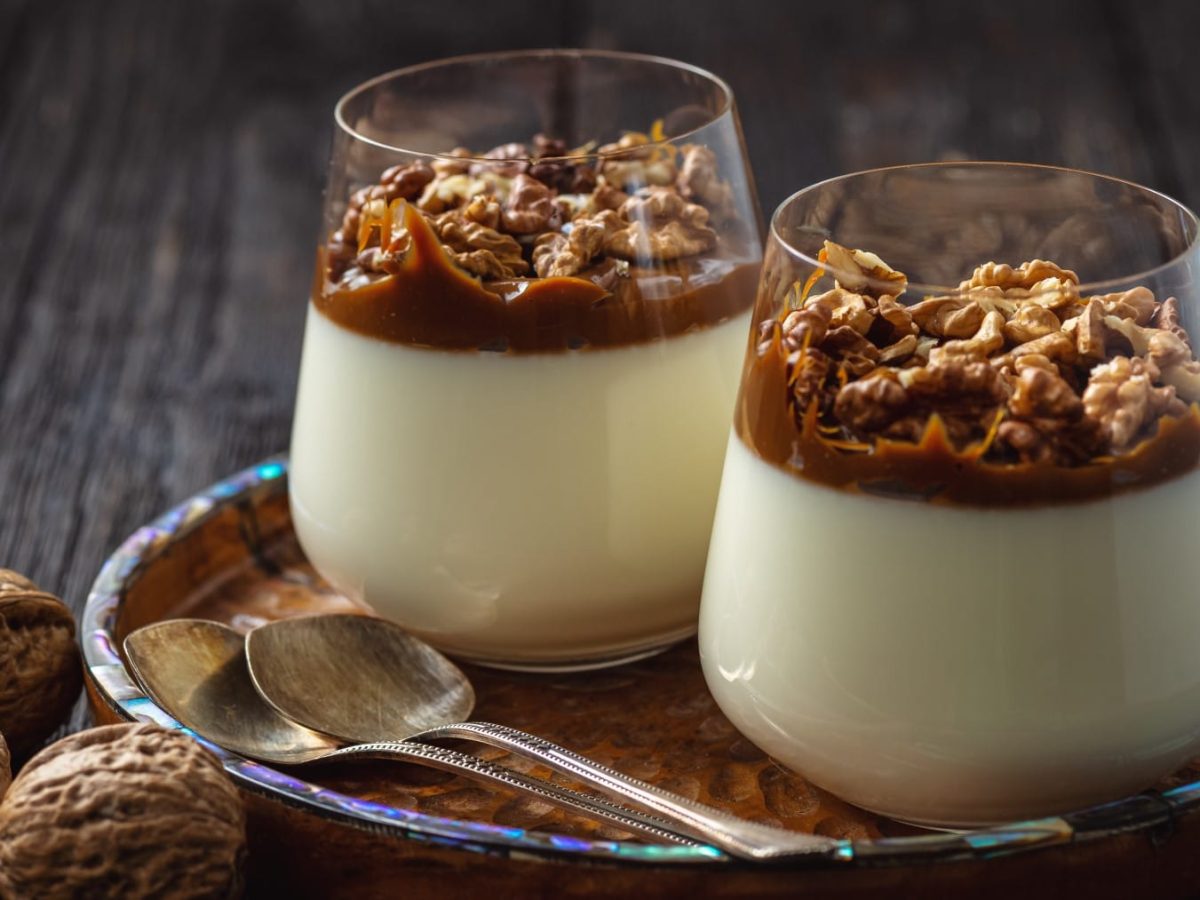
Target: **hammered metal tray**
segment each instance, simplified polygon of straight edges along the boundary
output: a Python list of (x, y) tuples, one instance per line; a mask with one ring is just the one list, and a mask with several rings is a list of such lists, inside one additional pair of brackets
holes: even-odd
[[(969, 891), (971, 896), (1056, 895), (1067, 888), (1093, 896), (1182, 896), (1200, 885), (1200, 766), (1189, 766), (1149, 793), (1070, 815), (961, 834), (919, 832), (846, 805), (781, 767), (739, 735), (714, 705), (704, 683), (693, 641), (658, 656), (606, 671), (569, 675), (525, 675), (464, 666), (478, 693), (475, 717), (535, 732), (632, 775), (755, 820), (838, 838), (839, 853), (818, 863), (753, 864), (736, 861), (713, 849), (646, 845), (537, 801), (491, 790), (462, 778), (409, 766), (375, 763), (286, 770), (267, 767), (212, 746), (247, 798), (250, 821), (250, 893), (286, 890), (295, 896), (391, 896), (400, 885), (409, 896), (568, 896), (635, 891), (637, 896), (675, 896), (682, 893), (781, 895), (807, 890), (852, 897), (891, 892)], [(119, 650), (124, 635), (146, 623), (182, 615), (214, 618), (244, 630), (272, 618), (326, 612), (367, 612), (329, 588), (309, 566), (295, 540), (287, 505), (285, 460), (255, 466), (209, 488), (133, 534), (105, 564), (89, 596), (80, 631), (92, 708), (98, 721), (146, 719), (181, 728), (135, 686)], [(513, 761), (514, 767), (545, 776), (550, 773)], [(481, 749), (479, 755), (498, 759), (500, 751)]]

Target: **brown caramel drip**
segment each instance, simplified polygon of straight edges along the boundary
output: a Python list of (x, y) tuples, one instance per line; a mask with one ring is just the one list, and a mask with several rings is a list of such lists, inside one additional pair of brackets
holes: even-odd
[[(754, 298), (760, 264), (692, 258), (645, 270), (630, 266), (629, 277), (619, 277), (617, 287), (610, 292), (588, 278), (568, 277), (481, 282), (454, 266), (423, 216), (408, 206), (404, 218), (412, 243), (397, 272), (355, 290), (336, 289), (324, 281), (325, 259), (319, 258), (312, 300), (318, 311), (336, 323), (355, 332), (395, 343), (452, 350), (505, 350), (517, 353), (551, 352), (642, 343), (718, 323), (750, 308)], [(683, 289), (658, 297), (655, 283), (669, 277), (681, 278)], [(712, 274), (713, 266), (723, 266), (726, 272), (718, 277)]]
[(1155, 433), (1128, 453), (1095, 459), (1091, 464), (1069, 467), (1029, 463), (998, 464), (981, 461), (981, 447), (955, 448), (935, 422), (919, 443), (879, 439), (862, 451), (847, 451), (831, 445), (819, 432), (814, 408), (798, 424), (790, 404), (786, 352), (778, 338), (760, 355), (752, 354), (745, 370), (734, 424), (741, 440), (762, 459), (800, 477), (846, 491), (932, 501), (937, 503), (990, 506), (1023, 506), (1092, 500), (1164, 482), (1194, 469), (1200, 461), (1200, 407), (1193, 404), (1183, 416), (1161, 418)]

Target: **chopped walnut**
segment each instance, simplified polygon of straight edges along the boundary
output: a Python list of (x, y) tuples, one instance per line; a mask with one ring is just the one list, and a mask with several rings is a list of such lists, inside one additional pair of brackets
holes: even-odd
[(670, 186), (675, 184), (678, 173), (674, 160), (667, 154), (656, 155), (646, 135), (626, 134), (617, 143), (601, 146), (597, 152), (601, 159), (599, 171), (606, 183), (619, 190), (632, 191), (649, 186)]
[(491, 229), (498, 229), (501, 218), (501, 209), (499, 203), (492, 198), (485, 195), (478, 195), (469, 201), (463, 209), (463, 214), (465, 218)]
[(824, 339), (832, 319), (832, 312), (828, 306), (817, 304), (811, 304), (789, 313), (782, 323), (782, 339), (788, 350), (796, 350), (819, 345)]
[(434, 160), (431, 165), (436, 175), (440, 177), (447, 177), (451, 175), (465, 174), (469, 172), (472, 154), (469, 149), (461, 146), (455, 148), (440, 158)]
[(1109, 329), (1120, 334), (1128, 341), (1134, 355), (1151, 358), (1161, 368), (1168, 367), (1191, 359), (1191, 352), (1188, 344), (1175, 334), (1168, 330), (1138, 326), (1131, 320), (1110, 315), (1104, 317), (1104, 323)]
[(1059, 375), (1040, 366), (1030, 366), (1022, 369), (1009, 403), (1010, 413), (1019, 418), (1029, 419), (1041, 417), (1076, 419), (1084, 414), (1083, 401)]
[(931, 360), (935, 362), (942, 358), (970, 356), (968, 357), (986, 357), (1002, 349), (1004, 345), (1004, 317), (998, 312), (993, 311), (986, 314), (975, 334), (968, 338), (948, 341), (931, 352)]
[(813, 347), (806, 347), (789, 357), (792, 372), (791, 387), (793, 400), (799, 414), (803, 415), (814, 402), (823, 403), (826, 397), (824, 385), (833, 368), (832, 360), (824, 353)]
[(829, 309), (831, 314), (831, 323), (833, 327), (847, 326), (865, 336), (875, 320), (873, 305), (869, 306), (866, 298), (862, 295), (856, 294), (839, 287), (836, 287), (824, 294), (811, 298), (806, 302), (806, 306), (823, 306)]
[(590, 192), (596, 187), (596, 173), (591, 167), (565, 158), (569, 152), (565, 142), (559, 139), (552, 139), (542, 134), (538, 134), (533, 137), (534, 149), (533, 161), (528, 168), (528, 175), (556, 191), (564, 193), (581, 193)]
[(1063, 326), (1064, 331), (1075, 336), (1077, 353), (1081, 358), (1099, 360), (1105, 359), (1106, 353), (1106, 332), (1102, 302), (1093, 296), (1089, 301), (1080, 315), (1069, 320)]
[(415, 202), (420, 210), (433, 214), (438, 214), (462, 205), (477, 195), (483, 194), (495, 197), (500, 202), (504, 202), (507, 198), (511, 185), (511, 178), (492, 172), (483, 172), (475, 175), (459, 174), (436, 178), (427, 184), (423, 192)]
[(913, 356), (918, 347), (918, 338), (912, 334), (907, 334), (894, 343), (883, 348), (879, 353), (879, 363), (884, 364), (893, 364), (902, 362)]
[(680, 195), (685, 199), (705, 205), (718, 219), (731, 214), (734, 200), (732, 186), (718, 176), (716, 155), (708, 146), (689, 144), (682, 148), (683, 162), (678, 174), (676, 182)]
[(529, 163), (529, 151), (526, 145), (522, 143), (512, 142), (495, 147), (485, 153), (482, 159), (476, 160), (471, 163), (468, 170), (471, 175), (493, 174), (511, 178), (528, 171)]
[(851, 355), (867, 359), (873, 364), (879, 360), (879, 350), (858, 331), (847, 325), (831, 327), (826, 334), (820, 345), (823, 350), (836, 358), (840, 357), (844, 359)]
[(1075, 283), (1079, 282), (1078, 276), (1073, 271), (1064, 269), (1052, 262), (1036, 259), (1014, 268), (1009, 265), (990, 262), (976, 268), (970, 279), (960, 284), (960, 290), (967, 291), (973, 288), (995, 286), (1003, 289), (1016, 288), (1030, 289), (1038, 282), (1046, 278), (1055, 278)]
[(421, 194), (427, 184), (434, 180), (436, 174), (434, 168), (423, 162), (416, 162), (405, 166), (394, 166), (384, 171), (380, 180), (385, 189), (384, 199), (390, 202), (397, 199), (413, 200)]
[(529, 267), (522, 255), (520, 245), (512, 237), (466, 217), (461, 210), (453, 210), (434, 217), (431, 222), (433, 229), (456, 263), (468, 271), (483, 278), (493, 279), (510, 278), (528, 272)]
[(552, 190), (540, 181), (526, 174), (519, 174), (514, 179), (502, 213), (502, 223), (505, 230), (513, 234), (533, 234), (545, 231), (556, 208), (552, 200), (554, 194)]
[(880, 370), (878, 375), (850, 382), (841, 387), (836, 396), (833, 411), (837, 419), (854, 433), (869, 434), (878, 433), (910, 411), (911, 405), (908, 393), (896, 376), (885, 370)]
[(1003, 329), (1005, 337), (1010, 341), (1017, 344), (1035, 340), (1060, 330), (1062, 323), (1052, 311), (1034, 304), (1026, 304), (1018, 307), (1013, 315), (1005, 324)]
[(1099, 422), (1109, 448), (1114, 452), (1120, 452), (1130, 446), (1140, 434), (1144, 426), (1172, 408), (1176, 400), (1174, 387), (1154, 387), (1154, 381), (1159, 374), (1152, 363), (1142, 359), (1119, 356), (1092, 369), (1083, 397), (1083, 402), (1088, 415)]
[(1163, 301), (1154, 318), (1155, 327), (1171, 332), (1190, 348), (1190, 340), (1186, 331), (1181, 324), (1178, 302), (1173, 296)]
[(596, 188), (592, 196), (593, 203), (599, 209), (619, 210), (629, 199), (628, 194), (606, 182), (602, 182)]
[(606, 239), (621, 226), (617, 214), (610, 210), (605, 210), (590, 217), (581, 217), (574, 220), (565, 233), (550, 232), (538, 238), (533, 251), (533, 262), (536, 273), (541, 277), (553, 277), (574, 276), (587, 267), (591, 260), (601, 253)]
[(694, 255), (711, 250), (716, 244), (716, 233), (708, 225), (708, 212), (702, 206), (686, 202), (672, 190), (651, 187), (640, 190), (622, 205), (620, 213), (630, 224), (607, 237), (605, 249), (609, 254), (630, 261), (647, 262), (671, 260)]
[(922, 330), (939, 337), (966, 338), (974, 336), (980, 328), (987, 313), (981, 305), (974, 301), (966, 301), (959, 297), (946, 296), (929, 298), (908, 308), (909, 314)]
[(1052, 310), (1060, 310), (1070, 306), (1078, 300), (1078, 293), (1075, 283), (1067, 279), (1050, 277), (1037, 282), (1029, 288), (1015, 287), (1004, 290), (1005, 298), (1022, 301)]
[(1039, 356), (1055, 362), (1071, 365), (1077, 361), (1076, 341), (1061, 330), (1019, 345), (1004, 355), (992, 358), (992, 364), (999, 367), (1011, 366), (1025, 356)]
[(884, 294), (895, 296), (903, 293), (907, 286), (907, 277), (894, 270), (875, 254), (862, 250), (853, 250), (827, 240), (822, 244), (825, 261), (833, 270), (836, 283), (849, 291), (877, 296)]
[(879, 318), (891, 325), (893, 336), (909, 336), (920, 337), (920, 328), (913, 320), (910, 309), (904, 306), (888, 295), (884, 295), (879, 298), (876, 308)]
[(1168, 386), (1174, 388), (1178, 397), (1184, 402), (1189, 404), (1200, 402), (1200, 362), (1193, 360), (1188, 362), (1177, 364), (1164, 369), (1161, 374), (1162, 381)]
[(1159, 305), (1155, 300), (1152, 292), (1143, 286), (1139, 286), (1127, 291), (1093, 297), (1088, 300), (1098, 301), (1106, 315), (1113, 315), (1123, 319), (1131, 319), (1139, 326), (1149, 325), (1154, 317)]

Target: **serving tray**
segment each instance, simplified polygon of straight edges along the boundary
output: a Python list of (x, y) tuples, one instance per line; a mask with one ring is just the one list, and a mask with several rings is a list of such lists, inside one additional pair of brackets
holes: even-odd
[[(663, 847), (644, 844), (534, 800), (493, 790), (455, 776), (400, 764), (370, 763), (279, 769), (252, 762), (211, 745), (247, 799), (250, 835), (249, 894), (305, 896), (409, 897), (570, 897), (633, 892), (633, 896), (816, 894), (841, 897), (960, 892), (976, 897), (1059, 896), (1068, 891), (1094, 897), (1183, 896), (1200, 888), (1200, 760), (1164, 781), (1155, 791), (1071, 815), (958, 834), (920, 832), (846, 805), (778, 765), (738, 734), (716, 707), (705, 686), (693, 640), (655, 657), (605, 671), (570, 675), (524, 675), (463, 665), (477, 691), (475, 716), (537, 733), (632, 775), (748, 818), (840, 839), (834, 859), (765, 864), (739, 862), (710, 847)], [(287, 502), (285, 460), (273, 459), (223, 480), (134, 533), (105, 564), (88, 599), (80, 631), (90, 705), (98, 722), (144, 719), (182, 728), (144, 695), (131, 678), (119, 648), (126, 634), (146, 623), (183, 615), (216, 619), (245, 630), (272, 618), (328, 612), (370, 612), (330, 589), (308, 564), (294, 537)], [(549, 773), (513, 760), (514, 767), (545, 776)], [(471, 748), (482, 757), (500, 758), (500, 751)]]

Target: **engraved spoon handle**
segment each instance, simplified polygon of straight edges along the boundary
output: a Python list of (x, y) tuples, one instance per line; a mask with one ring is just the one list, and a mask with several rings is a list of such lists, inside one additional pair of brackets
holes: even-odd
[(506, 750), (529, 760), (537, 762), (622, 801), (635, 803), (667, 819), (663, 826), (717, 847), (741, 858), (761, 860), (791, 857), (831, 855), (840, 844), (835, 839), (754, 823), (623, 774), (544, 739), (504, 726), (491, 723), (470, 722), (446, 725), (426, 730), (411, 736), (410, 740), (458, 739), (475, 741)]
[(527, 777), (508, 768), (454, 750), (407, 741), (399, 742), (375, 742), (349, 746), (320, 757), (320, 762), (353, 759), (383, 759), (413, 762), (487, 782), (497, 783), (534, 796), (579, 815), (610, 824), (627, 831), (653, 838), (660, 842), (696, 846), (699, 842), (676, 833), (671, 823), (640, 811), (626, 808), (603, 799), (560, 787), (544, 780)]

